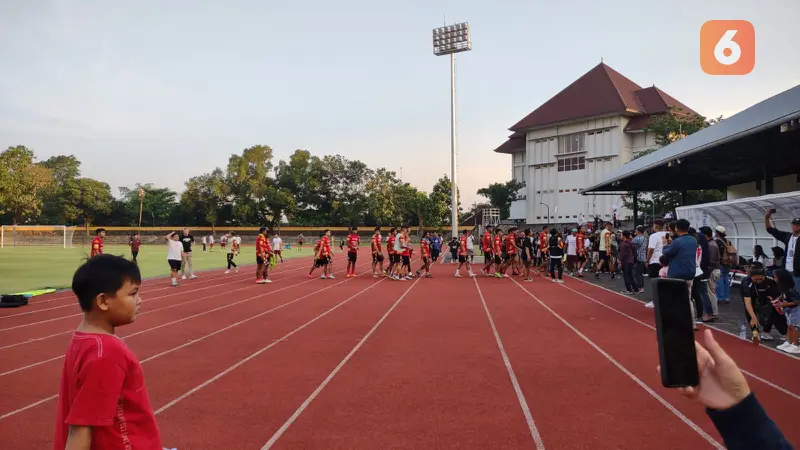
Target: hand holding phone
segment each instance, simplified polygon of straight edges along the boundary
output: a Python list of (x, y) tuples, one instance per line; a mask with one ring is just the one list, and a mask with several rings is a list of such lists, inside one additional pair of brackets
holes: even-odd
[(684, 280), (666, 278), (652, 280), (656, 327), (659, 351), (660, 369), (663, 387), (690, 387), (699, 385), (699, 374), (694, 335), (694, 321), (691, 310), (688, 283)]

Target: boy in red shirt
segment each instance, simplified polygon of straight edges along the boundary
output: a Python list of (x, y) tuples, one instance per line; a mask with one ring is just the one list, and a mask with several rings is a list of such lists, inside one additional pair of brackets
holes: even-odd
[(484, 256), (484, 260), (485, 266), (481, 269), (481, 273), (485, 276), (490, 276), (489, 272), (494, 262), (493, 251), (493, 239), (492, 235), (493, 227), (492, 225), (487, 225), (486, 230), (482, 238), (481, 243), (481, 249)]
[(325, 230), (324, 234), (320, 241), (320, 245), (318, 263), (323, 269), (323, 275), (319, 278), (324, 279), (332, 279), (336, 278), (332, 275), (331, 271), (332, 253), (330, 245), (330, 240), (331, 230)]
[(96, 236), (92, 239), (90, 258), (98, 255), (103, 254), (104, 237), (105, 237), (106, 230), (102, 228), (98, 228), (96, 231)]
[(469, 276), (471, 277), (475, 277), (475, 274), (473, 273), (471, 265), (467, 257), (468, 253), (467, 239), (470, 233), (468, 229), (463, 230), (463, 231), (459, 241), (458, 254), (459, 265), (456, 271), (455, 277), (459, 278), (463, 277), (460, 274), (460, 269), (466, 264)]
[(139, 289), (141, 282), (140, 272), (136, 264), (121, 257), (102, 254), (90, 259), (75, 271), (71, 288), (77, 297), (84, 316), (67, 349), (63, 367), (58, 400), (54, 445), (54, 450), (75, 449), (113, 449), (162, 450), (159, 432), (148, 396), (140, 363), (131, 350), (115, 334), (116, 327), (127, 325), (135, 321), (140, 305)]
[(399, 256), (395, 250), (395, 242), (397, 238), (397, 230), (395, 227), (391, 227), (389, 235), (387, 239), (387, 251), (389, 255), (388, 276), (393, 279), (397, 279), (396, 274), (397, 265), (400, 261)]
[(357, 227), (351, 226), (349, 234), (347, 240), (348, 254), (347, 273), (346, 278), (355, 277), (355, 270), (357, 258), (358, 251), (360, 244), (360, 238), (357, 232)]
[(256, 261), (257, 265), (256, 274), (256, 284), (265, 284), (273, 282), (268, 279), (269, 261), (271, 253), (271, 249), (267, 235), (267, 231), (266, 227), (261, 227), (259, 230), (259, 234), (256, 239)]
[(131, 237), (129, 243), (131, 250), (132, 262), (137, 263), (139, 262), (137, 260), (140, 249), (141, 243), (139, 232), (135, 232)]
[(504, 233), (502, 229), (498, 228), (496, 231), (493, 244), (493, 249), (495, 268), (495, 272), (494, 276), (497, 278), (507, 277), (501, 270), (504, 263), (503, 259), (505, 238), (504, 240)]
[(324, 233), (320, 235), (318, 240), (317, 240), (313, 249), (314, 255), (312, 266), (308, 274), (308, 278), (312, 278), (314, 272), (316, 268), (322, 267), (320, 256), (320, 251), (322, 243), (322, 240), (325, 235)]
[(377, 278), (381, 275), (386, 276), (383, 267), (383, 262), (384, 258), (382, 253), (381, 242), (381, 231), (380, 227), (375, 227), (371, 244), (372, 256), (373, 257), (372, 268), (373, 278)]
[(423, 238), (420, 242), (420, 251), (423, 263), (422, 267), (418, 270), (416, 272), (417, 277), (420, 277), (422, 272), (424, 272), (426, 278), (432, 278), (430, 271), (431, 260), (430, 239), (430, 232), (426, 231), (423, 235)]

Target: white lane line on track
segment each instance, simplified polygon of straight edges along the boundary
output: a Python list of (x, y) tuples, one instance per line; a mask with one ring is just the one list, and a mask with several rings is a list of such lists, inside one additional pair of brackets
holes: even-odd
[(272, 339), (270, 344), (260, 349), (200, 384), (159, 408), (155, 413), (157, 415), (170, 408), (181, 401), (202, 389), (239, 367), (262, 354), (322, 318), (349, 302), (363, 293), (373, 288), (385, 279), (385, 278), (370, 285), (308, 321), (277, 339)]
[[(206, 289), (230, 283), (234, 281), (240, 281), (253, 275), (248, 273), (240, 273), (228, 274), (213, 272), (209, 272), (210, 277), (203, 277), (198, 281), (190, 281), (190, 286), (195, 286), (221, 280), (232, 280), (224, 283), (206, 287), (197, 290)], [(75, 307), (75, 300), (73, 295), (61, 298), (64, 300), (70, 300), (69, 304), (40, 309), (13, 314), (0, 316), (0, 320), (39, 313), (58, 309)], [(174, 290), (173, 286), (167, 286), (154, 289), (146, 289), (144, 294), (148, 295), (153, 292), (164, 290)], [(296, 264), (290, 264), (293, 268), (286, 270), (282, 270), (278, 273), (287, 273), (302, 270), (306, 270), (304, 266), (294, 267)], [(165, 295), (152, 297), (146, 300), (149, 301), (163, 298), (171, 296), (176, 294)]]
[[(654, 331), (656, 330), (655, 327), (599, 301), (591, 297), (565, 285), (561, 285), (561, 286), (586, 298), (618, 314)], [(798, 400), (800, 400), (800, 395), (793, 392), (788, 389), (774, 383), (750, 372), (744, 369), (740, 368), (742, 372), (750, 377), (759, 381), (777, 390)], [(716, 332), (719, 329), (713, 328)]]
[(270, 449), (285, 432), (296, 420), (299, 416), (322, 391), (342, 368), (395, 309), (420, 280), (418, 277), (392, 305), (387, 311), (342, 360), (333, 370), (307, 398), (302, 403), (277, 431), (273, 435), (263, 447), (261, 450)]
[[(599, 288), (626, 299), (643, 305), (645, 302), (627, 296), (600, 285), (597, 285), (579, 278), (570, 276), (572, 278), (583, 283)], [(785, 357), (797, 360), (800, 360), (800, 356), (796, 356), (776, 349), (768, 346), (761, 346), (759, 347), (773, 352)], [(738, 335), (722, 329), (712, 324), (703, 324), (703, 326), (710, 328), (733, 337), (739, 339)]]
[(636, 383), (649, 394), (703, 438), (711, 445), (720, 450), (725, 450), (725, 447), (718, 442), (695, 423), (657, 393), (645, 383), (575, 327), (552, 309), (535, 295), (529, 291), (515, 280), (511, 280), (523, 291), (537, 302), (544, 308), (587, 343)]
[(532, 438), (538, 450), (544, 450), (545, 448), (543, 441), (534, 421), (531, 411), (524, 395), (503, 344), (492, 316), (489, 310), (484, 296), (477, 280), (477, 278), (473, 278), (474, 283), (479, 295), (482, 305), (487, 317), (493, 333), (497, 345), (500, 352), (513, 387), (521, 407)]
[[(51, 400), (55, 399), (59, 396), (56, 394), (25, 406), (11, 412), (0, 415), (0, 421), (6, 418), (37, 406)], [(332, 285), (319, 289), (303, 297), (304, 298), (324, 291), (333, 287), (344, 283), (348, 281), (348, 278)], [(273, 341), (273, 346), (274, 345), (286, 339), (290, 335), (286, 335), (278, 340)], [(381, 279), (367, 287), (364, 291), (376, 285), (385, 279)], [(193, 341), (199, 341), (204, 339), (208, 336), (204, 336)], [(141, 361), (143, 362), (155, 359), (151, 357)], [(290, 286), (280, 289), (282, 290), (294, 286)], [(296, 299), (288, 303), (292, 303), (300, 299)], [(183, 344), (179, 347), (186, 347), (186, 344)], [(303, 282), (306, 283), (314, 280), (310, 280)], [(337, 273), (342, 271), (336, 271), (332, 273)], [(269, 292), (279, 292), (277, 290)], [(56, 359), (64, 358), (63, 357), (55, 358)], [(338, 304), (334, 309), (338, 308)], [(165, 354), (169, 352), (164, 352)]]

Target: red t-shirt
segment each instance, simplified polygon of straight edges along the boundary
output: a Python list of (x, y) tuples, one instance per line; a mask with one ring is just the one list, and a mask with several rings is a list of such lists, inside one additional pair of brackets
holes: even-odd
[(326, 236), (321, 239), (320, 248), (320, 253), (321, 257), (326, 257), (330, 255), (331, 253), (330, 242), (329, 238)]
[(376, 250), (379, 254), (382, 250), (381, 245), (381, 237), (378, 233), (378, 235), (373, 235), (372, 242), (374, 246), (375, 252)]
[(268, 243), (266, 238), (263, 234), (259, 234), (256, 239), (256, 252), (257, 256), (263, 256), (266, 252), (267, 254), (267, 249)]
[(387, 243), (387, 250), (390, 255), (395, 254), (394, 248), (394, 244), (396, 237), (397, 236), (389, 235)]
[(63, 367), (58, 401), (57, 420), (55, 431), (54, 449), (63, 450), (66, 444), (70, 425), (92, 427), (92, 449), (123, 449), (162, 450), (160, 435), (148, 396), (141, 367), (137, 358), (118, 337), (110, 335), (76, 332), (67, 349)]
[(509, 255), (515, 255), (516, 253), (516, 246), (515, 244), (516, 240), (514, 235), (513, 234), (509, 234), (506, 238), (506, 253)]
[(491, 233), (487, 231), (483, 236), (482, 243), (482, 250), (484, 253), (488, 253), (492, 251), (492, 237)]
[(130, 246), (132, 251), (139, 251), (141, 244), (141, 242), (139, 238), (131, 238), (130, 242)]
[(429, 244), (427, 240), (423, 239), (420, 243), (420, 247), (421, 253), (424, 257), (429, 257), (431, 256)]
[(500, 235), (495, 235), (494, 241), (494, 245), (493, 249), (494, 253), (498, 256), (500, 256), (502, 252), (502, 243), (503, 243), (502, 239)]
[(355, 253), (357, 252), (360, 245), (360, 237), (356, 234), (350, 234), (349, 233), (347, 242), (348, 250), (349, 253)]
[(544, 251), (545, 250), (549, 247), (548, 236), (547, 232), (542, 231), (539, 235), (539, 243), (540, 249)]
[(91, 251), (90, 256), (92, 257), (101, 254), (103, 254), (103, 240), (100, 236), (96, 236), (92, 241)]
[(467, 237), (462, 235), (459, 246), (458, 253), (459, 256), (466, 256), (467, 254)]
[(410, 257), (411, 253), (411, 250), (409, 242), (409, 238), (405, 235), (401, 234), (400, 236), (401, 242), (401, 247), (405, 247), (404, 248), (402, 252), (402, 256), (406, 256)]

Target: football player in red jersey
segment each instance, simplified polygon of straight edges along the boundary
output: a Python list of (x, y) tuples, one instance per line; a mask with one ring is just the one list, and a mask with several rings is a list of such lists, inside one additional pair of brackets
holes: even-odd
[(396, 275), (398, 267), (400, 263), (400, 254), (396, 252), (395, 247), (395, 243), (398, 237), (397, 236), (398, 233), (396, 227), (391, 227), (389, 235), (387, 241), (387, 251), (389, 255), (388, 276), (393, 279), (397, 279)]
[(468, 249), (467, 240), (471, 230), (465, 229), (462, 234), (459, 240), (458, 253), (458, 257), (459, 265), (455, 273), (455, 277), (459, 278), (463, 277), (460, 274), (460, 269), (466, 264), (469, 276), (471, 277), (475, 277), (475, 274), (473, 273), (471, 265), (468, 258)]
[(272, 283), (268, 278), (269, 257), (271, 252), (267, 235), (267, 231), (266, 227), (260, 227), (258, 235), (256, 239), (256, 261), (257, 265), (256, 274), (256, 284), (261, 284)]
[(493, 243), (493, 235), (492, 237), (493, 225), (487, 225), (486, 230), (481, 240), (481, 250), (484, 256), (484, 266), (481, 270), (481, 274), (485, 276), (489, 276), (489, 273), (494, 262)]
[(504, 245), (505, 241), (503, 229), (498, 228), (495, 233), (493, 245), (493, 251), (495, 267), (495, 271), (494, 276), (498, 278), (502, 278), (505, 276), (502, 269), (504, 263), (503, 258), (505, 246)]
[(331, 230), (326, 229), (320, 243), (319, 260), (320, 264), (324, 271), (320, 279), (332, 279), (336, 278), (331, 274), (332, 252), (330, 244)]
[(106, 230), (102, 228), (98, 228), (95, 233), (96, 235), (92, 240), (90, 257), (93, 257), (97, 255), (103, 254), (104, 238), (105, 238)]
[(430, 240), (430, 232), (425, 231), (423, 235), (423, 238), (420, 242), (420, 251), (423, 263), (422, 267), (418, 270), (416, 272), (417, 277), (420, 277), (422, 272), (425, 272), (425, 278), (432, 278), (432, 275), (430, 273), (431, 257)]
[(355, 277), (355, 270), (359, 246), (360, 246), (360, 238), (358, 234), (357, 227), (351, 225), (347, 240), (348, 258), (346, 273), (347, 272), (346, 278)]
[(377, 278), (382, 275), (386, 276), (383, 266), (384, 257), (382, 253), (381, 242), (381, 231), (380, 227), (375, 227), (371, 243), (372, 259), (372, 268), (373, 278)]
[(549, 257), (547, 253), (549, 246), (549, 228), (546, 224), (542, 229), (542, 230), (539, 234), (539, 248), (541, 255), (541, 262), (540, 271), (547, 273), (549, 272)]

